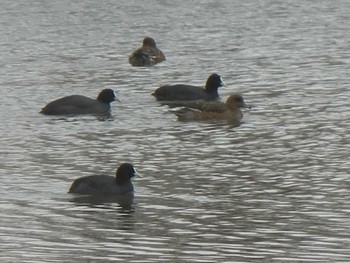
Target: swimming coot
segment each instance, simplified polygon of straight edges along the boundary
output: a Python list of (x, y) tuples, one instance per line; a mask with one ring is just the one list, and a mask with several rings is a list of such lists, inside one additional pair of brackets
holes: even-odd
[(152, 94), (154, 96), (160, 101), (179, 101), (202, 100), (215, 100), (219, 98), (218, 89), (220, 87), (225, 86), (225, 85), (222, 79), (219, 75), (214, 73), (209, 76), (206, 82), (205, 88), (184, 84), (166, 85), (162, 86), (155, 90)]
[(119, 166), (116, 172), (116, 176), (100, 175), (95, 175), (83, 177), (76, 179), (72, 184), (69, 190), (69, 194), (70, 193), (89, 195), (124, 195), (133, 192), (134, 189), (131, 180), (137, 173), (132, 164), (128, 163), (124, 163)]
[(115, 101), (116, 97), (115, 92), (111, 89), (104, 89), (98, 95), (97, 99), (93, 99), (85, 96), (79, 95), (73, 95), (60, 98), (49, 103), (43, 108), (41, 109), (40, 113), (47, 115), (67, 115), (90, 114), (106, 114), (110, 113), (110, 102)]

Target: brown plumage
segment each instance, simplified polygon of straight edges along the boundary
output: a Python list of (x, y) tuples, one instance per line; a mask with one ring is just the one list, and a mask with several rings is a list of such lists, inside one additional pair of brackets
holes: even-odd
[(143, 41), (143, 45), (142, 47), (135, 50), (129, 57), (129, 63), (133, 66), (151, 66), (161, 62), (165, 60), (165, 57), (162, 51), (158, 49), (155, 42), (153, 38), (149, 37), (145, 37)]
[(221, 102), (207, 102), (203, 101), (183, 102), (182, 104), (183, 108), (174, 112), (180, 121), (194, 121), (217, 120), (226, 120), (234, 123), (238, 122), (242, 119), (243, 115), (240, 108), (244, 107), (248, 107), (245, 103), (242, 96), (239, 94), (233, 94), (228, 97), (225, 103)]

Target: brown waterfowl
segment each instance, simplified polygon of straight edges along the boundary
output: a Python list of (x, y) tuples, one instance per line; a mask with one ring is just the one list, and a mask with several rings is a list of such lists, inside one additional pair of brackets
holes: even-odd
[(185, 102), (181, 105), (185, 107), (174, 112), (180, 121), (196, 121), (219, 120), (226, 120), (232, 122), (238, 122), (242, 119), (243, 115), (240, 108), (244, 107), (248, 107), (245, 103), (243, 97), (239, 94), (233, 94), (228, 97), (225, 103), (217, 101), (215, 102), (207, 102), (203, 101)]
[(143, 46), (135, 50), (129, 57), (129, 63), (133, 66), (140, 66), (138, 67), (150, 66), (154, 65), (163, 61), (165, 61), (165, 57), (163, 53), (160, 49), (158, 49), (155, 42), (153, 38), (149, 37), (145, 37), (143, 41)]

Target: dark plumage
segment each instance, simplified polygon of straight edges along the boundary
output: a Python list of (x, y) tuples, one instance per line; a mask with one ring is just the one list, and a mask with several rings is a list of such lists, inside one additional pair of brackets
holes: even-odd
[(132, 164), (128, 163), (124, 163), (119, 166), (116, 172), (116, 176), (100, 175), (95, 175), (83, 177), (76, 179), (72, 184), (69, 190), (69, 193), (81, 194), (90, 195), (124, 195), (133, 192), (134, 189), (131, 180), (132, 176), (133, 177), (137, 174)]
[(97, 99), (93, 99), (85, 96), (79, 95), (73, 95), (60, 98), (49, 103), (43, 108), (41, 109), (40, 113), (47, 115), (67, 115), (90, 114), (106, 114), (110, 113), (110, 102), (115, 101), (116, 99), (115, 92), (111, 89), (104, 89), (98, 95)]
[(162, 51), (158, 49), (155, 42), (153, 38), (149, 37), (145, 37), (143, 41), (143, 45), (142, 47), (135, 50), (129, 57), (129, 63), (133, 66), (151, 66), (161, 62), (165, 60), (165, 57)]
[(182, 104), (185, 108), (183, 108), (174, 112), (180, 121), (193, 121), (216, 120), (226, 120), (230, 122), (238, 122), (242, 119), (243, 115), (240, 108), (244, 107), (248, 107), (245, 103), (242, 96), (238, 94), (233, 94), (228, 97), (225, 103), (217, 101), (218, 102), (206, 102), (202, 101), (186, 102)]
[(206, 83), (205, 88), (184, 84), (166, 85), (162, 86), (155, 90), (152, 94), (154, 96), (160, 101), (182, 101), (201, 100), (205, 100), (209, 101), (218, 99), (219, 95), (218, 92), (218, 88), (225, 85), (222, 80), (222, 79), (219, 75), (214, 73), (208, 77)]

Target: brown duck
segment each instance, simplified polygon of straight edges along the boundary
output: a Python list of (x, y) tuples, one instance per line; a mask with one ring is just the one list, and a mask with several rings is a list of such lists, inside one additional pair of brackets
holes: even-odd
[(138, 67), (150, 66), (154, 65), (163, 61), (165, 61), (165, 57), (163, 53), (160, 49), (158, 49), (155, 42), (153, 38), (149, 37), (145, 37), (143, 41), (143, 46), (135, 50), (129, 57), (129, 63), (133, 66), (140, 66)]
[(183, 102), (182, 104), (183, 108), (174, 112), (180, 121), (203, 121), (222, 120), (226, 120), (232, 123), (236, 123), (240, 121), (243, 117), (243, 115), (240, 108), (251, 108), (245, 104), (243, 97), (239, 94), (233, 94), (228, 97), (225, 103), (216, 101), (216, 102), (195, 101), (193, 102)]

